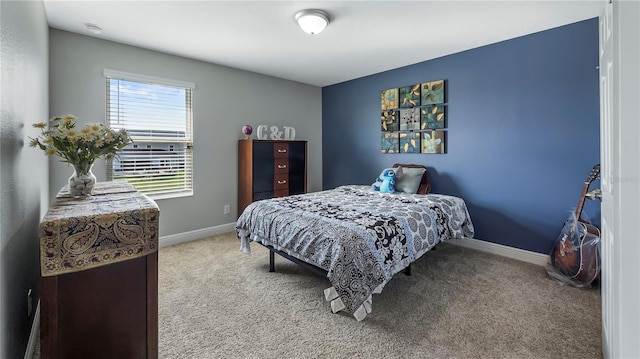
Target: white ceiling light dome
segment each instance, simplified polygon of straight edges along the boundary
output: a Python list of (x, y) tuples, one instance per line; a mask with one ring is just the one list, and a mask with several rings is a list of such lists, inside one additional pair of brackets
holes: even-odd
[(329, 23), (329, 14), (324, 11), (316, 9), (308, 9), (300, 11), (295, 14), (295, 19), (302, 30), (309, 34), (317, 34), (324, 30)]

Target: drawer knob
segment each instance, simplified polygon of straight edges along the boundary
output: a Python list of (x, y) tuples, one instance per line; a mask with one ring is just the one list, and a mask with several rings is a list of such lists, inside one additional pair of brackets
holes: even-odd
[(278, 184), (284, 184), (288, 182), (285, 180), (278, 180)]
[(278, 151), (277, 149), (278, 153), (285, 153), (288, 151), (285, 149), (278, 149)]
[(281, 169), (287, 168), (287, 165), (278, 165), (278, 168)]

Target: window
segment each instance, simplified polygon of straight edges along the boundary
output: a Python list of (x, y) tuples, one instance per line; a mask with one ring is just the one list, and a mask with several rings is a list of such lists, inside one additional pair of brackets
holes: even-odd
[(117, 156), (107, 165), (107, 180), (125, 180), (134, 185), (139, 191), (155, 199), (193, 195), (192, 93), (195, 84), (126, 73), (105, 69), (107, 92), (107, 125), (114, 129), (127, 129), (134, 142), (118, 152)]

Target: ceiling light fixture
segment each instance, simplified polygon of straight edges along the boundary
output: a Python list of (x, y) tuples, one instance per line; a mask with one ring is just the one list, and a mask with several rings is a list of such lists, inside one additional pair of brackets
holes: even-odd
[(302, 30), (309, 34), (317, 34), (324, 30), (329, 23), (329, 14), (324, 11), (315, 9), (308, 9), (300, 11), (295, 14), (295, 19)]
[(94, 24), (89, 23), (85, 23), (85, 27), (91, 32), (95, 34), (101, 34), (102, 30), (102, 28)]

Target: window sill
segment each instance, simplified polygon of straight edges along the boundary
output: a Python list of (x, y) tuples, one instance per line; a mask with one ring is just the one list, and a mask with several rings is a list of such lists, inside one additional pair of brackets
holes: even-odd
[(192, 197), (193, 195), (193, 191), (190, 191), (186, 192), (173, 193), (157, 194), (147, 194), (145, 195), (154, 200), (160, 200), (177, 198), (186, 197)]

